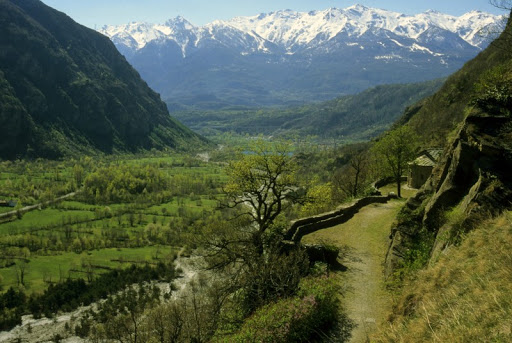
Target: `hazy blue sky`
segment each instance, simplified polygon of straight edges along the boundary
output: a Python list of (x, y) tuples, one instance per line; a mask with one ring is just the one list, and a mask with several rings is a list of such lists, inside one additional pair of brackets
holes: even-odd
[(168, 19), (181, 15), (191, 22), (196, 25), (203, 25), (216, 19), (229, 19), (236, 16), (256, 15), (256, 14), (284, 9), (291, 9), (299, 11), (306, 11), (318, 9), (325, 9), (330, 7), (345, 8), (354, 4), (358, 3), (371, 7), (386, 9), (408, 14), (416, 14), (431, 9), (455, 15), (460, 15), (471, 10), (480, 10), (498, 14), (504, 13), (489, 4), (488, 0), (430, 0), (426, 1), (412, 0), (362, 0), (356, 1), (342, 0), (189, 0), (42, 0), (46, 4), (71, 16), (75, 21), (92, 28), (96, 25), (100, 27), (106, 24), (121, 24), (133, 21), (143, 21), (155, 23), (163, 23)]

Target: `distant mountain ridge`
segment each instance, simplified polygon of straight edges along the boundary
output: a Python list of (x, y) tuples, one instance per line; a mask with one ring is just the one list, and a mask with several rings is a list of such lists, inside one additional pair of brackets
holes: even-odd
[(108, 36), (151, 86), (160, 92), (167, 103), (209, 108), (226, 105), (257, 105), (294, 104), (304, 101), (331, 99), (342, 94), (352, 94), (379, 84), (416, 82), (449, 75), (487, 46), (491, 38), (479, 34), (499, 22), (499, 16), (473, 10), (459, 17), (432, 11), (410, 16), (390, 11), (355, 5), (344, 9), (331, 8), (323, 11), (300, 12), (286, 10), (246, 17), (238, 17), (225, 21), (215, 21), (202, 27), (195, 26), (182, 17), (169, 20), (165, 24), (133, 23), (124, 25), (103, 27), (100, 32)]
[(377, 136), (390, 127), (403, 113), (407, 107), (436, 92), (443, 84), (444, 78), (415, 84), (380, 85), (355, 95), (347, 95), (325, 102), (309, 104), (302, 106), (283, 108), (269, 108), (253, 110), (239, 109), (208, 111), (203, 110), (176, 112), (175, 116), (186, 125), (195, 131), (206, 136), (213, 136), (226, 132), (235, 132), (242, 135), (256, 136), (260, 134), (288, 139), (311, 136), (321, 142), (330, 142), (334, 139), (339, 143), (367, 141)]
[(192, 144), (202, 144), (204, 140), (173, 119), (158, 94), (151, 90), (106, 37), (78, 24), (66, 15), (51, 8), (36, 0), (0, 0), (0, 158), (12, 159), (26, 156), (54, 158), (70, 154), (98, 152), (135, 151), (146, 149), (179, 149)]
[[(366, 7), (361, 5), (356, 5), (343, 9), (331, 8), (321, 11), (300, 12), (285, 10), (246, 17), (238, 17), (225, 21), (218, 20), (201, 27), (195, 26), (181, 16), (171, 19), (164, 24), (134, 23), (116, 26), (105, 26), (99, 31), (111, 38), (117, 44), (122, 44), (134, 50), (140, 50), (152, 41), (173, 40), (181, 46), (185, 55), (202, 40), (209, 38), (212, 33), (223, 28), (234, 28), (254, 38), (248, 43), (261, 43), (253, 46), (254, 50), (247, 50), (246, 53), (261, 51), (271, 52), (273, 47), (283, 49), (288, 53), (293, 53), (303, 47), (309, 48), (314, 44), (320, 44), (333, 38), (340, 33), (345, 32), (350, 36), (360, 36), (372, 29), (383, 29), (402, 37), (417, 39), (433, 27), (454, 33), (470, 45), (481, 48), (488, 42), (479, 33), (481, 29), (496, 22), (499, 16), (479, 11), (472, 11), (458, 17), (431, 10), (413, 16), (409, 16), (395, 12)], [(185, 31), (191, 35), (183, 34)]]

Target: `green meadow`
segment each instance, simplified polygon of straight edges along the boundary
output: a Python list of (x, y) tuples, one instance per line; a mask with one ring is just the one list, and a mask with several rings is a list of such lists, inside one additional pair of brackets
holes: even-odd
[[(140, 248), (114, 248), (85, 251), (81, 253), (67, 252), (62, 252), (58, 254), (46, 256), (42, 255), (31, 256), (29, 261), (26, 266), (24, 286), (25, 290), (29, 292), (39, 292), (46, 288), (49, 283), (56, 283), (68, 278), (74, 279), (79, 278), (87, 279), (87, 273), (94, 275), (116, 268), (124, 268), (134, 264), (154, 263), (158, 259), (175, 257), (176, 249), (168, 246), (149, 246)], [(1, 269), (1, 274), (3, 278), (3, 285), (5, 289), (18, 286), (16, 265)]]
[[(0, 199), (15, 200), (20, 204), (15, 208), (0, 208), (0, 214), (14, 210), (22, 210), (15, 215), (0, 218), (0, 287), (3, 292), (11, 287), (24, 289), (28, 293), (40, 293), (50, 284), (70, 278), (89, 278), (115, 268), (124, 268), (134, 264), (156, 263), (163, 260), (168, 261), (175, 257), (177, 252), (189, 243), (207, 218), (217, 215), (219, 202), (222, 197), (222, 186), (226, 179), (223, 163), (207, 163), (198, 158), (187, 156), (146, 155), (141, 156), (85, 157), (78, 160), (54, 161), (21, 161), (0, 163)], [(42, 204), (47, 201), (51, 203), (27, 212), (22, 211), (24, 206)], [(73, 192), (78, 192), (74, 197), (54, 202), (55, 198)]]

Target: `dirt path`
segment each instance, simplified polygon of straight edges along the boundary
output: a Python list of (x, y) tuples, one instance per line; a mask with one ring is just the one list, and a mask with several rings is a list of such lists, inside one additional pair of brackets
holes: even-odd
[(346, 223), (330, 228), (318, 231), (303, 238), (304, 243), (324, 243), (333, 244), (341, 248), (343, 254), (341, 263), (348, 268), (346, 272), (337, 272), (341, 283), (346, 290), (342, 301), (350, 318), (355, 322), (356, 326), (352, 333), (351, 343), (368, 342), (368, 335), (377, 327), (377, 323), (384, 320), (391, 304), (391, 299), (384, 287), (383, 270), (383, 262), (385, 258), (391, 225), (404, 201), (395, 200), (385, 204), (376, 204), (365, 207), (350, 220)]

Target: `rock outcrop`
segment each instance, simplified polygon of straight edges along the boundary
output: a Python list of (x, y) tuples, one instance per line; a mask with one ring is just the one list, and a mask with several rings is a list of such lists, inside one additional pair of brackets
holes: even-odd
[(428, 249), (429, 261), (435, 259), (448, 246), (456, 242), (461, 236), (484, 218), (493, 217), (512, 206), (512, 118), (503, 116), (491, 116), (483, 114), (472, 114), (467, 117), (453, 142), (446, 148), (442, 159), (427, 182), (414, 198), (409, 199), (398, 217), (398, 222), (391, 234), (391, 242), (386, 258), (386, 272), (388, 276), (392, 274), (405, 258), (410, 257), (411, 249)]

